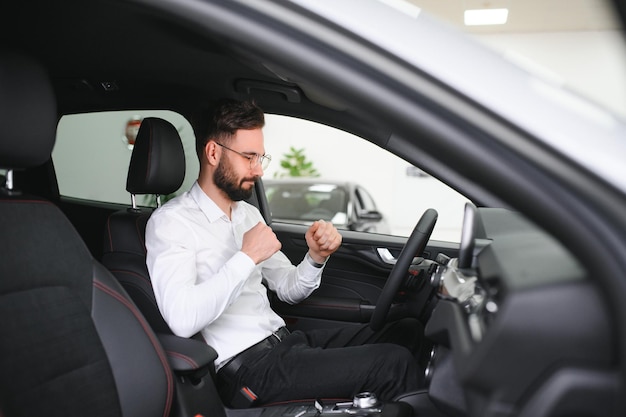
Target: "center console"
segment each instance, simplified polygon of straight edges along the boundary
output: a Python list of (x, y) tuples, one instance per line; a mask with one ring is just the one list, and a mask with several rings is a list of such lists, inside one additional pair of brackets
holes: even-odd
[(374, 393), (367, 392), (356, 394), (352, 401), (328, 401), (317, 400), (293, 402), (274, 404), (259, 408), (249, 409), (237, 409), (227, 410), (227, 416), (232, 417), (329, 417), (349, 416), (372, 417), (407, 417), (413, 415), (413, 409), (408, 403), (400, 402), (380, 403)]

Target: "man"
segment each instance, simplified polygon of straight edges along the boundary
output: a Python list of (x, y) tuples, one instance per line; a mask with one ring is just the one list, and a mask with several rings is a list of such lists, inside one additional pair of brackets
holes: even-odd
[[(360, 391), (374, 391), (382, 400), (418, 388), (418, 370), (412, 355), (405, 347), (386, 343), (364, 344), (381, 339), (364, 327), (289, 333), (281, 317), (272, 311), (263, 282), (285, 302), (296, 303), (306, 298), (319, 286), (323, 268), (329, 256), (339, 248), (342, 238), (332, 223), (317, 221), (304, 233), (309, 252), (301, 262), (295, 267), (280, 250), (282, 245), (256, 208), (242, 201), (251, 195), (255, 181), (261, 177), (271, 158), (265, 154), (263, 132), (264, 114), (254, 103), (223, 100), (216, 106), (209, 118), (205, 134), (197, 133), (197, 150), (200, 163), (199, 177), (190, 190), (156, 210), (151, 217), (146, 230), (147, 263), (159, 309), (174, 333), (183, 337), (189, 337), (199, 332), (218, 353), (216, 366), (221, 397), (232, 406), (248, 406), (258, 399), (263, 402), (320, 397), (351, 397)], [(414, 344), (414, 337), (410, 336), (407, 345)]]

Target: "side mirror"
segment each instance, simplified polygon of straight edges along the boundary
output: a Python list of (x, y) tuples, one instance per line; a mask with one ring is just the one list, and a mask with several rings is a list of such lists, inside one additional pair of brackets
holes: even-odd
[(359, 220), (366, 221), (378, 221), (382, 220), (383, 217), (381, 213), (377, 211), (363, 211), (358, 214), (358, 216)]

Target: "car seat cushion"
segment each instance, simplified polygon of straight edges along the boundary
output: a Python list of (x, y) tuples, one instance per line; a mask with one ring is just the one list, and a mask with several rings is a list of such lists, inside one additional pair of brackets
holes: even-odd
[[(0, 333), (4, 342), (0, 345), (0, 401), (5, 415), (12, 415), (16, 409), (28, 415), (76, 415), (88, 409), (90, 415), (120, 415), (120, 407), (115, 383), (105, 351), (91, 317), (92, 294), (91, 281), (93, 271), (90, 254), (69, 222), (55, 206), (47, 202), (25, 197), (17, 199), (0, 199), (0, 228), (4, 236), (0, 241), (0, 251), (5, 255), (0, 266), (0, 316), (6, 319), (0, 321)], [(35, 260), (26, 248), (41, 255)], [(72, 391), (72, 399), (61, 394)], [(25, 373), (25, 369), (38, 370)]]

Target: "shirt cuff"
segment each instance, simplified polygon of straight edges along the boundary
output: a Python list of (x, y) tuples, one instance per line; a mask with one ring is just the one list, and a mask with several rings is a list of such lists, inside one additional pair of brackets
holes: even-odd
[(240, 272), (246, 276), (249, 275), (256, 266), (253, 260), (246, 254), (240, 250), (230, 260), (237, 259), (234, 261), (234, 265), (237, 265), (237, 268), (243, 268)]
[(318, 269), (324, 267), (326, 262), (328, 260), (328, 256), (325, 260), (324, 263), (319, 263), (314, 260), (313, 259), (308, 252), (307, 252), (305, 256), (306, 259), (310, 265)]

